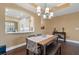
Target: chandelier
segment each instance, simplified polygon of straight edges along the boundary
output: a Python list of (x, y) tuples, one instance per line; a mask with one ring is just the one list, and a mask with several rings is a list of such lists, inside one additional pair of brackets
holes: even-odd
[(46, 3), (45, 4), (45, 8), (41, 8), (39, 5), (37, 8), (37, 15), (42, 17), (44, 19), (51, 19), (53, 16), (53, 12), (51, 12), (49, 7), (48, 7)]

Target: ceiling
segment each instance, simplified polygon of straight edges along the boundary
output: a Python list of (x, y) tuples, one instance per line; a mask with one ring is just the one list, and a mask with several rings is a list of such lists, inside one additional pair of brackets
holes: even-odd
[(47, 7), (46, 6), (50, 8), (51, 8), (57, 5), (58, 4), (60, 3), (36, 3), (36, 5), (38, 5), (43, 8)]
[[(79, 11), (79, 3), (70, 3), (70, 7), (62, 9), (60, 9), (56, 11), (54, 11), (54, 17), (57, 16), (59, 16), (72, 13), (77, 12)], [(33, 6), (29, 3), (18, 3), (16, 4), (26, 9), (27, 10), (32, 11), (30, 12), (36, 13), (36, 10), (34, 6)], [(56, 6), (56, 5), (60, 3), (46, 3), (47, 5), (47, 7), (52, 8)], [(43, 8), (45, 8), (45, 3), (36, 3), (36, 5), (38, 5), (42, 7)]]

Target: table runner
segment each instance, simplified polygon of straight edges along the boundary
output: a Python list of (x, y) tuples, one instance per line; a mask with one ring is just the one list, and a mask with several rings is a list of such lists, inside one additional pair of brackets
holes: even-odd
[(27, 49), (30, 50), (30, 51), (35, 53), (38, 54), (40, 53), (40, 49), (38, 47), (37, 43), (43, 40), (44, 40), (48, 39), (49, 35), (40, 35), (42, 36), (38, 36), (34, 37), (36, 36), (28, 38), (27, 43)]

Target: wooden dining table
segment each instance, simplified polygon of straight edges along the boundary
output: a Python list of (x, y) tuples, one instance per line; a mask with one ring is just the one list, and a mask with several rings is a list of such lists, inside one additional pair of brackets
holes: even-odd
[(47, 54), (46, 53), (46, 46), (52, 43), (57, 37), (58, 36), (52, 35), (42, 35), (38, 36), (30, 37), (27, 39), (37, 43), (38, 44), (42, 45), (43, 47), (43, 55)]

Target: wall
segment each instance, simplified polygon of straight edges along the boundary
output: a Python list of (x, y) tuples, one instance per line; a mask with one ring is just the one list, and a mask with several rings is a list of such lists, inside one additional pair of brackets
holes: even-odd
[(49, 33), (53, 32), (53, 29), (56, 27), (58, 31), (61, 31), (61, 28), (64, 27), (67, 34), (67, 38), (70, 38), (68, 39), (79, 41), (79, 30), (75, 30), (75, 28), (79, 28), (79, 12), (75, 12), (77, 13), (67, 14), (65, 15), (52, 18), (50, 21), (51, 25), (50, 23), (50, 29), (52, 30), (49, 30)]
[(45, 29), (44, 33), (47, 34), (52, 34), (52, 30), (51, 32), (52, 29), (51, 29), (53, 25), (51, 27), (51, 23), (50, 20), (44, 20), (45, 24)]
[[(31, 12), (20, 7), (15, 4), (1, 4), (0, 2), (0, 45), (4, 43), (8, 46), (6, 47), (10, 47), (13, 46), (18, 45), (25, 42), (25, 39), (28, 35), (33, 34), (41, 33), (46, 34), (52, 34), (54, 28), (56, 27), (58, 31), (61, 31), (61, 28), (64, 27), (66, 32), (67, 32), (67, 38), (74, 40), (79, 40), (79, 36), (77, 35), (79, 35), (79, 31), (75, 30), (76, 27), (79, 27), (79, 12), (65, 15), (61, 16), (59, 16), (55, 17), (50, 20), (44, 20), (45, 29), (41, 31), (41, 27), (40, 29), (41, 25), (41, 21), (40, 17), (39, 17)], [(5, 25), (4, 21), (5, 23), (5, 14), (4, 10), (6, 7), (9, 8), (11, 8), (23, 11), (32, 15), (33, 17), (34, 15), (35, 24), (34, 22), (35, 28), (35, 32), (33, 33), (25, 33), (17, 34), (19, 33), (15, 34), (6, 34), (5, 32), (5, 28), (4, 23)]]
[[(39, 33), (41, 32), (40, 27), (40, 22), (41, 22), (40, 18), (31, 12), (20, 7), (15, 4), (4, 4), (0, 3), (0, 46), (2, 44), (6, 44), (8, 48), (9, 47), (13, 47), (12, 46), (18, 45), (25, 42), (25, 38), (30, 34), (34, 34)], [(5, 23), (4, 24), (5, 20), (5, 13), (4, 9), (7, 8), (11, 8), (23, 11), (30, 14), (34, 17), (35, 23), (35, 32), (33, 33), (23, 33), (17, 34), (19, 33), (13, 34), (6, 34), (5, 31), (5, 25), (4, 27)]]

